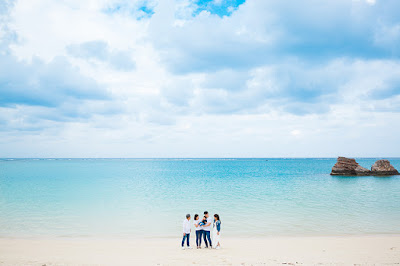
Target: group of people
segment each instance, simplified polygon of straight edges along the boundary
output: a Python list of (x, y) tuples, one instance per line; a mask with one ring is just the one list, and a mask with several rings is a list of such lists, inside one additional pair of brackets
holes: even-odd
[[(193, 224), (195, 228), (196, 234), (196, 243), (197, 249), (201, 249), (202, 238), (204, 238), (205, 248), (211, 248), (220, 249), (221, 222), (218, 214), (214, 214), (214, 219), (210, 217), (208, 211), (204, 211), (204, 217), (201, 219), (198, 214), (194, 214), (194, 220)], [(186, 218), (183, 222), (183, 230), (182, 249), (186, 249), (184, 245), (186, 240), (187, 249), (191, 249), (190, 242), (190, 237), (192, 226), (191, 219), (191, 215), (187, 213)], [(211, 238), (211, 230), (213, 230), (212, 239)]]

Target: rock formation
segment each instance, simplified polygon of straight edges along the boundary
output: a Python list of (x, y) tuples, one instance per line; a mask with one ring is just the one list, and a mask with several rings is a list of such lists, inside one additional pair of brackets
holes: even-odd
[(336, 164), (332, 167), (331, 175), (353, 175), (362, 176), (371, 175), (371, 171), (361, 166), (357, 163), (355, 159), (353, 159), (342, 157), (338, 157)]
[(363, 167), (358, 164), (355, 159), (348, 158), (344, 157), (338, 157), (336, 164), (332, 167), (331, 175), (343, 175), (362, 176), (375, 175), (379, 176), (388, 175), (400, 175), (398, 171), (392, 166), (388, 160), (379, 160), (374, 163), (370, 170)]
[(372, 165), (371, 170), (372, 174), (375, 175), (399, 175), (399, 172), (392, 166), (388, 160), (378, 160)]

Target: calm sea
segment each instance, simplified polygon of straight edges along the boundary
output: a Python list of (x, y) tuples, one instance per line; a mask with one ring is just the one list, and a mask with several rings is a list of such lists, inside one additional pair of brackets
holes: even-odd
[[(336, 159), (13, 159), (1, 159), (0, 164), (0, 237), (158, 237), (180, 236), (182, 222), (186, 214), (202, 214), (204, 210), (221, 215), (223, 235), (238, 236), (302, 235), (383, 234), (400, 233), (400, 177), (341, 177), (328, 175)], [(356, 159), (363, 166), (369, 168), (376, 159)], [(389, 160), (396, 168), (400, 170), (400, 158)]]

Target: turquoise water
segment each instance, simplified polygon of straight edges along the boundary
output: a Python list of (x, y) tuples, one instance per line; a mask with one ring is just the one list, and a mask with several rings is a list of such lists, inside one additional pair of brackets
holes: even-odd
[[(64, 237), (88, 236), (121, 237), (173, 237), (181, 234), (181, 225), (186, 213), (201, 213), (205, 210), (221, 215), (224, 235), (239, 236), (361, 234), (400, 233), (400, 177), (340, 177), (328, 175), (336, 159), (144, 159), (4, 159), (0, 161), (0, 237), (35, 237), (39, 236)], [(376, 159), (356, 159), (363, 166), (369, 168)], [(389, 159), (396, 168), (400, 170), (400, 159)]]

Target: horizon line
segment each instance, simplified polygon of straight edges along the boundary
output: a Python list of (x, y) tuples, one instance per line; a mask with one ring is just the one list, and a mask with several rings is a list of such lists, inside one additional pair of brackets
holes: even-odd
[(400, 157), (386, 157), (382, 156), (368, 157), (356, 157), (338, 156), (336, 157), (0, 157), (0, 160), (19, 159), (166, 159), (164, 160), (173, 159), (216, 159), (214, 160), (221, 159), (337, 159), (338, 157), (342, 157), (362, 159), (372, 159), (383, 158), (396, 159), (400, 159)]

